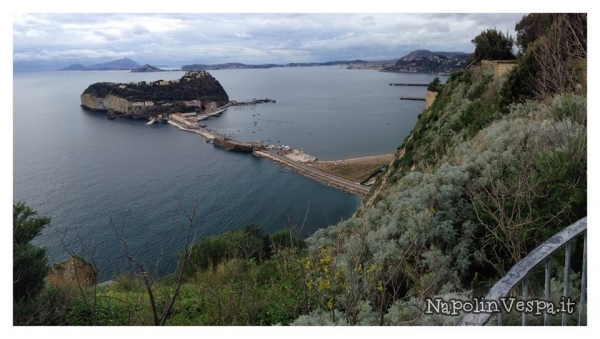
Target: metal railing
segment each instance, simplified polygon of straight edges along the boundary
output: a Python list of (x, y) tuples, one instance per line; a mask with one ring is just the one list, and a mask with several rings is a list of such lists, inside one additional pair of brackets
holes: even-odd
[[(573, 241), (580, 236), (583, 236), (583, 255), (581, 281), (580, 308), (578, 318), (578, 325), (583, 325), (584, 319), (586, 296), (587, 264), (587, 216), (562, 230), (537, 247), (510, 269), (506, 276), (498, 281), (485, 296), (485, 300), (500, 303), (500, 299), (506, 298), (513, 289), (520, 283), (522, 284), (522, 300), (527, 301), (529, 297), (527, 275), (540, 264), (545, 261), (545, 300), (551, 302), (550, 290), (551, 278), (551, 264), (550, 257), (564, 246), (565, 250), (564, 282), (563, 297), (568, 299), (569, 287), (569, 274), (571, 266), (571, 256)], [(495, 313), (498, 317), (498, 325), (503, 325), (502, 312), (482, 312), (480, 313), (468, 313), (459, 321), (458, 326), (484, 326)], [(550, 325), (550, 314), (544, 311), (544, 326)], [(522, 317), (522, 325), (527, 326), (527, 313), (523, 310)], [(562, 311), (562, 326), (567, 325), (567, 313)]]

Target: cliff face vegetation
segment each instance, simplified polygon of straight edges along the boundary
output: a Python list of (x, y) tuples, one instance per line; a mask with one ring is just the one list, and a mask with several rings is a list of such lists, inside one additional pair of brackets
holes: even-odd
[[(85, 90), (81, 96), (81, 106), (87, 109), (102, 111), (111, 111), (127, 115), (144, 114), (149, 112), (160, 111), (159, 106), (164, 103), (171, 104), (162, 110), (169, 111), (184, 101), (199, 100), (203, 102), (215, 101), (219, 106), (226, 104), (229, 100), (228, 95), (218, 81), (211, 75), (205, 72), (201, 74), (197, 72), (185, 74), (180, 80), (164, 81), (160, 80), (149, 83), (144, 81), (137, 83), (94, 83)], [(155, 104), (152, 108), (135, 106), (133, 103), (151, 101)]]
[[(290, 225), (288, 230), (265, 236), (255, 227), (202, 239), (192, 247), (179, 296), (166, 321), (170, 325), (454, 325), (460, 317), (423, 314), (425, 297), (462, 298), (481, 295), (532, 249), (562, 228), (587, 215), (587, 161), (586, 16), (576, 14), (548, 16), (531, 13), (517, 25), (519, 52), (517, 66), (506, 76), (494, 77), (494, 62), (483, 65), (476, 61), (467, 69), (454, 72), (439, 92), (432, 106), (422, 113), (411, 133), (400, 146), (386, 173), (378, 180), (354, 217), (319, 231), (301, 242), (294, 235), (303, 225)], [(87, 290), (84, 298), (77, 295), (67, 300), (67, 311), (53, 323), (72, 325), (112, 324), (147, 325), (152, 323), (147, 292), (140, 279), (133, 275), (123, 275), (106, 291)], [(175, 289), (173, 277), (153, 278), (158, 305), (167, 304), (166, 296)], [(476, 48), (491, 59), (506, 52), (487, 49), (483, 38), (475, 38)], [(564, 272), (564, 258), (553, 258), (553, 272)], [(543, 286), (543, 279), (534, 276), (529, 281), (533, 291)], [(577, 278), (582, 264), (575, 262), (570, 275)], [(553, 297), (564, 288), (553, 279)], [(482, 35), (513, 39), (487, 30)], [(573, 279), (569, 291), (578, 293), (577, 281)], [(98, 301), (91, 308), (86, 301), (91, 297)], [(541, 317), (530, 319), (530, 324), (540, 324)], [(559, 316), (552, 316), (552, 322), (561, 321)]]

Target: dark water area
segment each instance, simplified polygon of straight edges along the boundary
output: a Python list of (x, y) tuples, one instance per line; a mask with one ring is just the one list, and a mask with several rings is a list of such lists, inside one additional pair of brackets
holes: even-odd
[[(132, 252), (148, 265), (153, 265), (162, 246), (165, 254), (158, 273), (167, 274), (175, 269), (177, 252), (183, 244), (182, 226), (186, 224), (184, 210), (190, 211), (196, 203), (197, 237), (224, 233), (230, 229), (241, 229), (251, 223), (262, 227), (267, 234), (289, 226), (289, 221), (300, 225), (310, 203), (303, 236), (351, 216), (361, 202), (360, 198), (320, 184), (265, 160), (216, 148), (197, 135), (180, 131), (168, 124), (148, 126), (144, 122), (125, 119), (108, 120), (103, 114), (80, 109), (80, 95), (90, 83), (103, 81), (122, 82), (180, 78), (184, 72), (146, 73), (129, 73), (124, 71), (56, 72), (14, 73), (13, 150), (13, 202), (23, 201), (43, 216), (51, 216), (52, 222), (33, 243), (47, 248), (50, 264), (68, 257), (60, 238), (77, 253), (83, 246), (93, 251), (101, 282), (128, 268), (122, 249), (111, 226), (111, 218), (118, 228), (124, 222), (124, 232)], [(429, 82), (434, 76), (412, 74), (408, 75), (361, 70), (349, 70), (332, 67), (210, 71), (234, 100), (270, 97), (277, 100), (276, 104), (257, 105), (253, 110), (230, 109), (219, 117), (206, 120), (209, 128), (234, 134), (240, 140), (280, 141), (326, 160), (393, 152), (410, 131), (423, 107), (423, 102), (399, 101), (399, 95), (424, 96), (425, 88), (388, 87), (389, 82)], [(291, 121), (277, 124), (266, 120)]]

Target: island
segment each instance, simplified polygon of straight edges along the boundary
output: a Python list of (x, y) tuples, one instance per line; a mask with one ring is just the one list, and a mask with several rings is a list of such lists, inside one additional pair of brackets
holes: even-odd
[(143, 119), (160, 114), (176, 112), (199, 112), (203, 110), (209, 110), (229, 103), (229, 97), (219, 82), (209, 73), (205, 71), (188, 71), (180, 79), (168, 80), (158, 80), (151, 82), (144, 81), (125, 83), (117, 83), (101, 82), (90, 85), (81, 95), (81, 107), (93, 111), (106, 112), (110, 118), (118, 115), (135, 119)]
[(143, 66), (131, 70), (132, 73), (139, 73), (158, 72), (165, 72), (166, 70), (161, 69), (157, 67), (152, 66), (148, 64), (144, 64)]

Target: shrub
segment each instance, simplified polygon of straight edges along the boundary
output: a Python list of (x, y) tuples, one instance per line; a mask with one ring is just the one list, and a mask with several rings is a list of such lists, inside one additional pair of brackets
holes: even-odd
[(48, 272), (46, 250), (35, 246), (30, 243), (33, 239), (41, 233), (43, 228), (50, 223), (51, 219), (48, 217), (36, 217), (37, 212), (28, 207), (23, 202), (19, 202), (13, 205), (13, 299), (16, 303), (26, 297), (33, 298), (41, 289), (44, 285), (44, 280)]

